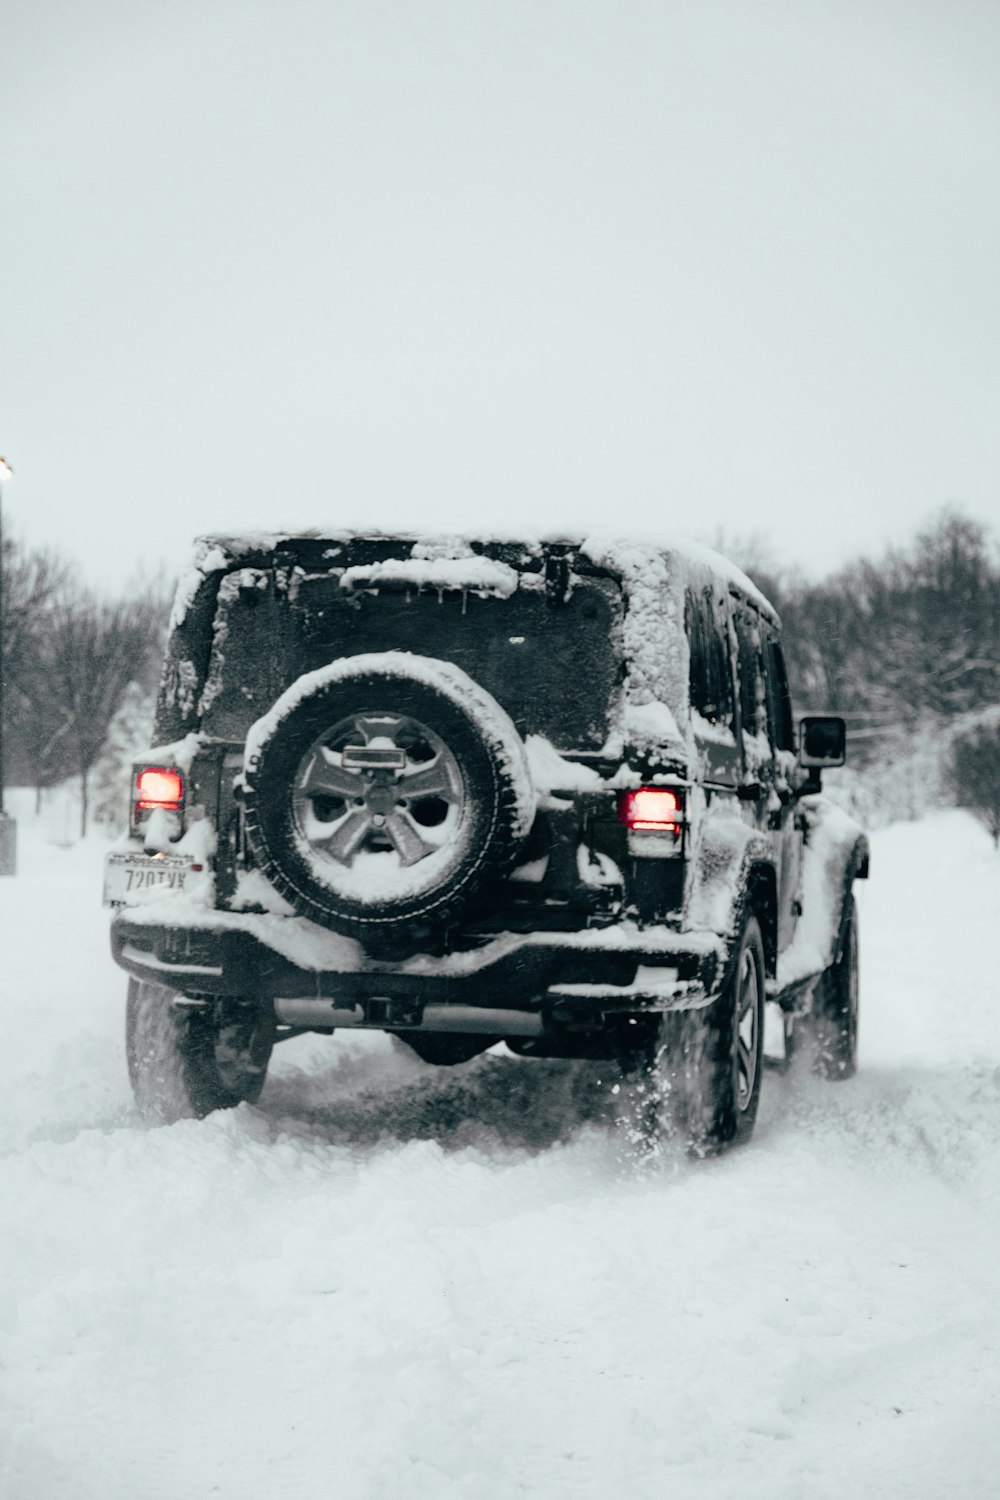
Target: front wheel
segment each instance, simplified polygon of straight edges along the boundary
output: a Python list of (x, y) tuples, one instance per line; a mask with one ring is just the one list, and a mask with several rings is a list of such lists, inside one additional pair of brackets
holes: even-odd
[(719, 998), (704, 1013), (691, 1013), (689, 1020), (701, 1024), (687, 1028), (688, 1053), (680, 1083), (680, 1100), (687, 1136), (696, 1154), (712, 1154), (749, 1140), (755, 1125), (761, 1087), (765, 978), (762, 937), (757, 919), (750, 916), (743, 927), (728, 980)]
[(126, 1020), (126, 1051), (129, 1075), (138, 1108), (145, 1119), (158, 1123), (172, 1123), (183, 1118), (202, 1118), (217, 1109), (232, 1108), (242, 1102), (255, 1102), (261, 1091), (274, 1042), (274, 1020), (249, 1005), (231, 1002), (214, 1002), (191, 1007), (176, 1003), (181, 997), (165, 986), (132, 977), (129, 981)]
[(853, 1077), (857, 1069), (859, 1000), (858, 925), (856, 902), (852, 896), (848, 908), (838, 957), (822, 976), (815, 995), (811, 1023), (812, 1039), (812, 1072), (831, 1081), (842, 1081)]

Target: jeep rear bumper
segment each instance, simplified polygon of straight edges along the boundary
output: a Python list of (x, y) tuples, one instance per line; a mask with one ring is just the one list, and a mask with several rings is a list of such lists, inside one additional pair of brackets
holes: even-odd
[(116, 914), (111, 925), (112, 951), (116, 962), (130, 974), (190, 996), (251, 1000), (273, 1009), (283, 1022), (310, 1027), (499, 1031), (503, 1035), (536, 1035), (550, 1023), (573, 1028), (599, 1026), (608, 1014), (699, 1008), (714, 998), (725, 970), (726, 945), (715, 933), (682, 933), (662, 926), (642, 928), (629, 922), (575, 932), (505, 933), (485, 939), (481, 945), (438, 956), (422, 954), (392, 963), (373, 959), (357, 943), (327, 932), (304, 919), (214, 912), (195, 924), (189, 907), (182, 923), (163, 921), (163, 904)]

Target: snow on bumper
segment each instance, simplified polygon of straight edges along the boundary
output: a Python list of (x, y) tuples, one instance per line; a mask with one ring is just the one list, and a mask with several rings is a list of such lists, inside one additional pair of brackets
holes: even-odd
[(292, 1019), (295, 1001), (310, 1003), (308, 1024), (318, 1024), (326, 1006), (328, 1025), (385, 1025), (430, 1024), (431, 1008), (461, 1007), (462, 1011), (516, 1013), (570, 1025), (595, 1025), (608, 1012), (694, 1008), (707, 1003), (717, 991), (724, 970), (725, 946), (717, 935), (624, 923), (576, 932), (500, 933), (475, 946), (441, 956), (421, 954), (394, 962), (372, 959), (356, 941), (333, 934), (304, 918), (198, 910), (192, 903), (178, 902), (117, 913), (111, 927), (113, 956), (127, 972), (187, 994), (240, 997), (274, 1003), (282, 1018)]

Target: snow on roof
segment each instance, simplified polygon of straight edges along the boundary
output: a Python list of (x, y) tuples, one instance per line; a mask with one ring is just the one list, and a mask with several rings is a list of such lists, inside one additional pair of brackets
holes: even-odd
[(472, 553), (469, 557), (430, 557), (414, 556), (366, 565), (352, 566), (344, 569), (340, 582), (342, 588), (348, 591), (376, 587), (381, 583), (407, 584), (439, 591), (455, 590), (509, 597), (518, 588), (518, 574), (509, 565)]
[(168, 628), (170, 633), (183, 622), (191, 608), (201, 583), (211, 573), (224, 571), (231, 565), (234, 555), (225, 544), (207, 537), (199, 537), (194, 542), (191, 562), (179, 578), (173, 602)]
[[(644, 555), (655, 572), (658, 560), (670, 556), (718, 576), (768, 618), (777, 623), (777, 615), (772, 605), (745, 573), (723, 555), (680, 532), (625, 532), (605, 528), (588, 534), (543, 529), (533, 532), (521, 528), (507, 532), (497, 527), (444, 534), (413, 535), (366, 526), (365, 530), (316, 528), (292, 532), (250, 532), (234, 535), (206, 535), (196, 539), (194, 565), (200, 576), (214, 569), (239, 564), (250, 554), (268, 552), (301, 540), (343, 545), (358, 541), (397, 541), (410, 552), (405, 560), (413, 581), (418, 579), (417, 559), (440, 563), (473, 557), (477, 546), (521, 544), (529, 555), (540, 555), (546, 546), (568, 546), (624, 579), (637, 578)], [(435, 586), (428, 568), (428, 586)]]

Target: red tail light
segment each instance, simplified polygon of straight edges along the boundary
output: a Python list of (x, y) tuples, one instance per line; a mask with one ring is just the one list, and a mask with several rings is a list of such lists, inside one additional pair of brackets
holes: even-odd
[(148, 767), (138, 773), (136, 780), (136, 802), (137, 810), (150, 810), (158, 808), (174, 811), (179, 810), (183, 803), (184, 784), (182, 775), (176, 769)]
[(667, 787), (644, 787), (619, 794), (618, 805), (618, 814), (621, 821), (630, 831), (668, 833), (677, 838), (681, 835), (684, 819), (683, 796), (680, 790)]

